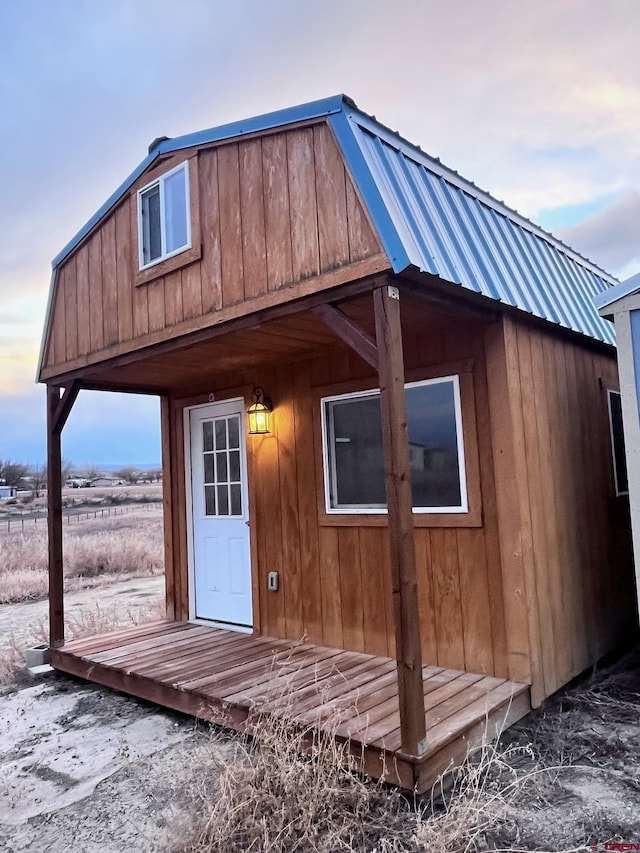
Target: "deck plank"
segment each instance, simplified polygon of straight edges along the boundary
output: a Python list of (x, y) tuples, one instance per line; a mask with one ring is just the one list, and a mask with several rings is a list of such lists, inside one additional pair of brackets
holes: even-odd
[(513, 682), (505, 682), (489, 694), (478, 698), (463, 707), (458, 708), (458, 712), (454, 715), (450, 715), (445, 719), (435, 725), (430, 731), (430, 743), (433, 749), (442, 748), (460, 731), (471, 725), (479, 719), (483, 719), (488, 714), (506, 705), (522, 693), (522, 686), (515, 688)]
[(372, 682), (379, 677), (386, 676), (396, 672), (395, 662), (382, 659), (372, 664), (368, 662), (358, 663), (350, 667), (341, 667), (333, 683), (324, 685), (321, 694), (310, 692), (305, 696), (298, 696), (296, 703), (296, 719), (301, 722), (305, 722), (305, 713), (312, 708), (316, 712), (323, 711), (328, 714), (340, 707), (344, 702), (345, 706), (352, 706), (369, 689)]
[(196, 673), (201, 672), (203, 677), (211, 672), (212, 663), (217, 669), (223, 667), (226, 660), (233, 660), (236, 665), (245, 661), (265, 649), (269, 649), (273, 652), (274, 647), (272, 642), (266, 641), (261, 644), (257, 643), (254, 648), (244, 649), (231, 658), (224, 657), (233, 653), (233, 645), (230, 652), (219, 646), (206, 646), (203, 640), (203, 645), (199, 647), (195, 646), (191, 649), (186, 649), (174, 657), (167, 657), (153, 665), (141, 666), (140, 672), (148, 677), (158, 678), (164, 675), (170, 676), (177, 683), (178, 679), (196, 677)]
[[(432, 724), (432, 714), (434, 710), (454, 701), (457, 696), (469, 695), (468, 691), (473, 690), (474, 686), (483, 680), (483, 676), (478, 674), (457, 672), (456, 677), (450, 679), (436, 689), (425, 693), (425, 717), (427, 728), (427, 750), (429, 742), (429, 734)], [(367, 729), (367, 741), (372, 745), (389, 750), (393, 748), (389, 744), (397, 742), (400, 737), (400, 722), (398, 713), (392, 710), (387, 717), (379, 720)], [(473, 698), (479, 695), (484, 695), (485, 691), (473, 693)], [(394, 749), (399, 750), (401, 746), (400, 742)]]
[[(201, 690), (215, 683), (216, 694), (223, 686), (231, 688), (235, 687), (239, 688), (246, 684), (255, 686), (259, 683), (254, 679), (260, 674), (260, 684), (265, 678), (273, 677), (274, 659), (273, 653), (258, 653), (255, 658), (240, 666), (231, 665), (207, 677), (180, 684), (183, 689), (194, 689)], [(294, 659), (300, 661), (300, 665), (309, 658), (312, 653), (305, 646), (294, 649), (285, 659), (292, 662), (291, 667)], [(339, 654), (339, 649), (334, 652)]]
[(207, 628), (198, 626), (193, 628), (189, 626), (166, 635), (146, 637), (113, 649), (91, 652), (90, 657), (93, 662), (105, 664), (117, 664), (138, 655), (142, 656), (147, 651), (151, 650), (160, 652), (164, 646), (173, 648), (185, 639), (189, 643), (197, 636), (206, 636)]
[[(346, 723), (338, 732), (341, 736), (352, 737), (362, 734), (367, 737), (367, 742), (373, 742), (376, 738), (373, 732), (390, 733), (399, 725), (399, 709), (397, 699), (397, 686), (393, 683), (373, 697), (376, 701), (367, 700), (358, 706), (359, 718)], [(425, 705), (433, 705), (448, 696), (465, 688), (470, 681), (483, 677), (450, 669), (432, 673), (426, 677), (423, 672)]]
[[(508, 684), (509, 691), (513, 685), (503, 679), (486, 677), (478, 680), (474, 684), (469, 684), (462, 690), (449, 696), (432, 709), (426, 708), (426, 717), (429, 721), (428, 729), (429, 733), (427, 749), (431, 748), (431, 743), (434, 738), (434, 732), (448, 732), (450, 728), (463, 730), (467, 723), (460, 714), (469, 706), (473, 706), (475, 717), (484, 716), (486, 712), (491, 712), (496, 705), (504, 701), (501, 688)], [(400, 750), (400, 729), (399, 725), (384, 738), (372, 738), (371, 743), (376, 746), (391, 750)], [(435, 711), (431, 716), (430, 710)]]
[(129, 626), (114, 630), (113, 632), (97, 634), (82, 638), (66, 641), (63, 647), (66, 653), (84, 653), (94, 649), (102, 651), (122, 645), (142, 636), (161, 635), (181, 629), (181, 623), (162, 621), (143, 625)]
[[(295, 693), (295, 701), (297, 707), (298, 698), (313, 693), (318, 694), (325, 679), (338, 673), (342, 666), (347, 666), (352, 659), (351, 652), (344, 652), (337, 654), (325, 652), (322, 658), (312, 657), (300, 665), (295, 665), (287, 672), (275, 666), (273, 674), (274, 682), (270, 690), (263, 697), (265, 704), (280, 700), (287, 694)], [(246, 698), (253, 699), (261, 695), (264, 689), (262, 685), (244, 687), (238, 694), (227, 694), (222, 697), (225, 701), (242, 701)]]
[[(324, 673), (327, 678), (333, 675), (338, 675), (347, 670), (348, 665), (347, 661), (341, 659), (341, 655), (336, 655), (319, 662), (315, 659), (307, 660), (300, 666), (308, 670), (309, 667), (315, 667), (317, 672)], [(229, 692), (222, 697), (225, 701), (234, 702), (241, 702), (245, 698), (251, 698), (251, 691), (254, 690), (259, 693), (263, 688), (259, 685), (253, 684), (251, 685), (243, 685), (238, 692)], [(274, 667), (273, 676), (283, 684), (289, 684), (290, 672), (279, 670), (278, 663), (274, 660)], [(313, 691), (313, 686), (299, 686), (296, 690), (296, 702)]]
[(295, 661), (288, 658), (284, 664), (273, 663), (269, 668), (264, 671), (260, 679), (247, 683), (244, 679), (244, 673), (239, 677), (235, 676), (216, 683), (216, 694), (222, 696), (230, 692), (242, 691), (244, 695), (242, 702), (249, 701), (254, 701), (258, 698), (264, 702), (282, 696), (285, 691), (289, 693), (293, 692), (300, 683), (309, 678), (321, 661), (336, 657), (341, 654), (341, 650), (324, 650), (321, 659), (308, 649), (299, 649)]
[[(205, 687), (214, 679), (216, 684), (221, 680), (244, 672), (253, 665), (260, 663), (266, 666), (271, 664), (276, 653), (271, 642), (263, 645), (257, 645), (251, 650), (245, 649), (238, 653), (237, 657), (228, 656), (223, 659), (218, 659), (206, 661), (201, 660), (193, 661), (192, 667), (186, 666), (172, 672), (170, 678), (172, 683), (182, 689), (192, 689), (196, 690)], [(211, 675), (214, 668), (215, 674)]]

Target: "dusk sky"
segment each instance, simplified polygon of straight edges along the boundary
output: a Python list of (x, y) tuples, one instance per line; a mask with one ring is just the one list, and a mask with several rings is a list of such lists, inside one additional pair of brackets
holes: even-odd
[[(622, 280), (640, 269), (640, 1), (629, 0), (538, 0), (534, 3), (491, 0), (324, 0), (321, 4), (296, 0), (183, 0), (178, 4), (161, 0), (28, 0), (0, 4), (0, 176), (0, 458), (36, 463), (45, 459), (45, 406), (43, 389), (34, 380), (53, 258), (142, 159), (154, 137), (179, 135), (342, 92), (352, 96), (358, 106), (559, 237)], [(63, 455), (77, 463), (154, 463), (160, 459), (158, 401), (82, 392), (63, 434)]]

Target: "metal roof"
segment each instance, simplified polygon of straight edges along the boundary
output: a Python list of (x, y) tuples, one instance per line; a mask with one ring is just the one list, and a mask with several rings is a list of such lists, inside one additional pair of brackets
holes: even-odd
[(602, 315), (608, 318), (613, 315), (606, 313), (606, 309), (614, 303), (619, 301), (639, 291), (640, 289), (640, 272), (639, 272), (598, 295), (595, 300), (595, 305)]
[(617, 283), (615, 279), (545, 231), (447, 168), (370, 117), (346, 105), (344, 110), (329, 118), (372, 216), (395, 271), (400, 272), (410, 266), (562, 326), (611, 344), (615, 343), (614, 329), (597, 313), (594, 298)]
[(557, 324), (611, 344), (615, 343), (614, 327), (599, 316), (593, 299), (616, 283), (615, 279), (548, 233), (472, 184), (355, 107), (353, 100), (341, 95), (172, 139), (162, 139), (151, 146), (149, 154), (52, 262), (55, 269), (159, 156), (180, 150), (323, 117), (329, 121), (396, 273), (412, 267)]

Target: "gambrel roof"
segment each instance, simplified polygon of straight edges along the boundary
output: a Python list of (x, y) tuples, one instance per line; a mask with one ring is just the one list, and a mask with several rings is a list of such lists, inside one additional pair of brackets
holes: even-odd
[(358, 110), (352, 100), (342, 95), (172, 139), (162, 138), (151, 146), (150, 153), (53, 261), (54, 270), (158, 158), (188, 148), (280, 128), (324, 117), (330, 125), (395, 273), (413, 268), (574, 331), (613, 345), (615, 338), (613, 327), (598, 315), (593, 298), (616, 283), (615, 279), (548, 233), (457, 174), (368, 115)]

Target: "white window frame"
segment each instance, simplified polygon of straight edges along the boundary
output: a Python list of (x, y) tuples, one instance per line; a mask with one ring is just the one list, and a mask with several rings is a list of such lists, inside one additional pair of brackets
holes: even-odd
[[(352, 505), (331, 507), (331, 482), (330, 473), (334, 474), (332, 482), (336, 482), (335, 457), (331, 452), (329, 437), (330, 424), (327, 415), (327, 403), (343, 400), (353, 400), (364, 397), (379, 396), (380, 388), (375, 388), (364, 391), (321, 397), (321, 409), (323, 460), (323, 473), (325, 497), (325, 510), (328, 515), (346, 515), (371, 514), (384, 515), (388, 513), (386, 506), (374, 505), (356, 506)], [(459, 375), (449, 375), (404, 384), (404, 389), (448, 382), (452, 382), (454, 394), (454, 409), (455, 415), (461, 502), (459, 506), (447, 507), (413, 507), (413, 514), (465, 514), (469, 512), (461, 401)]]
[[(167, 259), (175, 256), (191, 248), (192, 244), (191, 235), (190, 195), (189, 163), (185, 161), (152, 181), (137, 191), (138, 240), (139, 258), (139, 270), (145, 270)], [(166, 245), (166, 217), (164, 191), (164, 185), (167, 179), (179, 171), (184, 171), (185, 179), (185, 195), (187, 238), (186, 244), (169, 252), (163, 252)], [(142, 196), (154, 187), (159, 186), (160, 207), (161, 249), (161, 255), (148, 263), (144, 263), (144, 233), (142, 209)]]
[[(621, 392), (615, 389), (607, 389), (607, 399), (609, 426), (611, 445), (611, 455), (613, 470), (615, 493), (616, 497), (625, 496), (629, 495), (628, 487), (625, 491), (620, 490), (618, 479), (618, 475), (616, 461), (616, 443), (614, 433), (611, 400), (613, 395), (617, 395), (620, 399), (621, 408), (622, 410), (622, 397)], [(625, 466), (627, 466), (626, 453), (623, 457)], [(624, 432), (624, 418), (622, 421), (622, 428)], [(628, 467), (627, 469), (627, 487), (628, 485)]]

